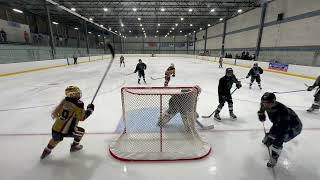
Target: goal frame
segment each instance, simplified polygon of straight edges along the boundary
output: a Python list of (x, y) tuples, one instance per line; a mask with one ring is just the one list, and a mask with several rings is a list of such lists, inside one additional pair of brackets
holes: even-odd
[[(126, 124), (127, 123), (126, 110), (125, 104), (124, 91), (131, 94), (140, 96), (147, 95), (153, 95), (158, 96), (160, 97), (159, 104), (160, 117), (162, 120), (163, 114), (163, 103), (162, 101), (163, 97), (161, 96), (169, 96), (182, 94), (181, 92), (177, 93), (149, 93), (131, 92), (127, 90), (179, 90), (188, 89), (188, 90), (192, 89), (196, 89), (195, 87), (191, 86), (181, 86), (179, 87), (122, 87), (121, 90), (122, 115), (122, 121)], [(142, 161), (148, 162), (153, 161), (151, 162), (164, 161), (171, 161), (192, 160), (196, 160), (201, 159), (206, 157), (210, 154), (212, 150), (211, 145), (209, 149), (205, 154), (197, 157), (187, 158), (166, 159), (131, 159), (119, 157), (119, 156), (112, 152), (111, 148), (109, 146), (109, 152), (112, 157), (118, 160), (123, 161)], [(159, 134), (160, 140), (160, 145), (159, 150), (160, 148), (160, 153), (162, 153), (162, 140), (163, 136), (162, 135), (163, 131), (163, 127), (161, 126), (159, 127), (160, 131), (160, 136)], [(119, 139), (123, 136), (127, 134), (127, 126), (125, 125), (124, 129), (119, 138)], [(194, 103), (197, 103), (197, 99), (196, 102)], [(196, 104), (195, 107), (196, 109)]]

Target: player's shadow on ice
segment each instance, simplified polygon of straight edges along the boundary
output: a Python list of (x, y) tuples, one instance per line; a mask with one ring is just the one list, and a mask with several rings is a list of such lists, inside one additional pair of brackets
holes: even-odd
[(86, 180), (91, 179), (95, 172), (101, 165), (104, 159), (102, 157), (91, 154), (86, 154), (84, 151), (80, 152), (74, 153), (67, 157), (63, 157), (60, 159), (56, 159), (52, 156), (50, 156), (46, 159), (40, 161), (29, 171), (23, 174), (23, 177), (17, 178), (23, 180), (28, 179), (32, 180), (33, 179), (50, 179), (73, 180)]

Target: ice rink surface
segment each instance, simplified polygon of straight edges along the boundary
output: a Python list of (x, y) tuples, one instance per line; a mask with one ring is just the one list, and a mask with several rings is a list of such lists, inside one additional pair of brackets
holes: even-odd
[[(215, 129), (199, 132), (211, 145), (213, 150), (209, 156), (201, 160), (193, 161), (148, 163), (122, 162), (114, 159), (109, 155), (108, 148), (110, 142), (119, 136), (116, 132), (116, 128), (121, 118), (121, 98), (120, 89), (124, 86), (162, 86), (164, 80), (151, 80), (150, 77), (162, 77), (166, 68), (173, 62), (176, 68), (176, 77), (172, 78), (169, 86), (188, 86), (199, 85), (202, 89), (198, 103), (198, 114), (203, 115), (208, 115), (218, 106), (217, 88), (219, 79), (224, 75), (226, 66), (222, 69), (218, 69), (218, 64), (191, 58), (175, 57), (144, 57), (140, 58), (147, 64), (146, 76), (147, 84), (137, 85), (137, 74), (125, 75), (133, 72), (139, 57), (125, 57), (126, 67), (119, 67), (119, 57), (117, 57), (95, 101), (95, 110), (92, 116), (80, 125), (85, 128), (87, 133), (81, 141), (85, 148), (80, 152), (70, 154), (69, 147), (72, 139), (66, 139), (55, 148), (50, 156), (43, 161), (38, 160), (49, 139), (53, 122), (50, 116), (52, 110), (64, 96), (64, 89), (70, 85), (77, 85), (82, 89), (83, 101), (89, 104), (109, 61), (98, 61), (5, 77), (0, 77), (0, 113), (1, 117), (0, 136), (0, 180), (93, 180), (102, 179), (169, 180), (173, 179), (190, 180), (198, 179), (233, 180), (271, 180), (275, 179), (284, 180), (320, 180), (319, 150), (320, 124), (319, 113), (307, 113), (306, 109), (313, 103), (313, 92), (301, 92), (277, 95), (277, 100), (292, 108), (298, 115), (303, 123), (303, 132), (293, 140), (285, 144), (277, 166), (273, 169), (266, 168), (268, 153), (266, 147), (260, 143), (264, 135), (263, 128), (257, 117), (257, 112), (262, 94), (267, 91), (275, 91), (280, 92), (305, 89), (304, 83), (310, 84), (314, 81), (285, 75), (266, 72), (262, 75), (262, 91), (255, 83), (250, 91), (248, 79), (241, 80), (243, 87), (235, 92), (233, 96), (235, 113), (238, 117), (238, 121), (230, 121), (226, 104), (220, 115), (223, 121), (219, 123), (212, 118), (207, 120), (215, 124)], [(232, 66), (237, 78), (244, 78), (250, 69)], [(271, 123), (267, 120), (266, 127), (270, 127)]]

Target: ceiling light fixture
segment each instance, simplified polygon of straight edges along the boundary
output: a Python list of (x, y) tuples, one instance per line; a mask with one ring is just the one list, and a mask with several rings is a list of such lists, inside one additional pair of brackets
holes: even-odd
[[(11, 9), (14, 11), (19, 13), (23, 13), (24, 12), (18, 9)], [(72, 11), (72, 8), (71, 9)]]

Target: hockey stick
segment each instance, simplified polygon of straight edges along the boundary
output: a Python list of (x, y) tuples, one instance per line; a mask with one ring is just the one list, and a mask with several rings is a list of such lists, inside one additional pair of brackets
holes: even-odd
[(165, 78), (166, 77), (154, 78), (151, 76), (152, 81), (153, 80), (156, 80)]
[(202, 116), (202, 118), (210, 118), (216, 111), (215, 109), (210, 115), (206, 116)]
[(215, 128), (214, 127), (214, 125), (211, 125), (207, 126), (203, 125), (200, 121), (196, 120), (196, 122), (200, 128), (204, 129), (202, 130), (207, 130)]
[[(210, 118), (216, 111), (215, 109), (210, 115), (206, 116), (202, 116), (202, 118)], [(231, 95), (238, 89), (237, 87), (236, 89), (232, 91)]]
[(127, 74), (124, 76), (128, 76), (134, 74), (134, 72), (132, 73)]
[(297, 92), (308, 91), (306, 90), (296, 90), (292, 91), (280, 92), (273, 92), (273, 93), (277, 94), (281, 94), (290, 93)]
[(101, 86), (102, 85), (105, 78), (109, 71), (114, 60), (115, 54), (113, 47), (112, 48), (111, 44), (107, 44), (108, 47), (110, 51), (112, 56), (111, 61), (110, 61), (106, 70), (101, 80), (100, 81), (99, 85), (97, 89), (91, 102), (91, 104), (93, 103), (96, 97), (99, 90), (100, 90)]
[[(267, 134), (264, 122), (262, 122), (263, 127), (265, 135), (266, 137), (267, 135)], [(267, 146), (269, 157), (270, 159), (271, 157), (270, 150), (269, 146)]]
[[(320, 88), (319, 88), (315, 91), (314, 96), (320, 91)], [(305, 83), (304, 83), (307, 88), (311, 87)]]
[[(272, 158), (270, 150), (270, 148), (271, 147), (267, 146), (268, 153), (269, 155), (269, 159), (271, 159)], [(263, 127), (265, 135), (266, 137), (267, 135), (267, 133), (264, 122), (262, 122)], [(275, 172), (273, 168), (272, 167), (273, 173), (274, 178), (275, 176)]]

